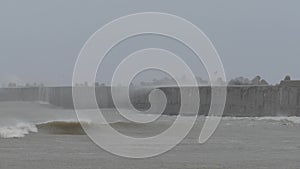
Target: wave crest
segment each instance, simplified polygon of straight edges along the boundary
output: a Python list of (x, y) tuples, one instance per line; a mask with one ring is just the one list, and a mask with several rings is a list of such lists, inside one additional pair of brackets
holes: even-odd
[(0, 138), (18, 138), (23, 137), (28, 134), (32, 132), (38, 132), (38, 130), (36, 126), (31, 124), (20, 123), (15, 126), (9, 127), (0, 127)]
[(81, 124), (89, 124), (89, 122), (81, 122), (81, 123), (77, 121), (49, 121), (51, 122), (42, 123), (37, 125), (38, 130), (43, 133), (51, 134), (55, 134), (60, 135), (60, 134), (73, 135), (84, 135), (85, 133), (81, 126)]
[[(50, 121), (42, 123), (36, 124), (19, 123), (15, 126), (5, 127), (0, 127), (0, 138), (20, 138), (30, 133), (34, 133), (39, 132), (46, 134), (63, 135), (86, 135), (81, 125), (111, 125), (114, 127), (121, 129), (129, 129), (127, 130), (136, 129), (141, 127), (148, 126), (146, 124), (142, 124), (134, 123), (127, 121), (118, 121), (107, 123), (101, 123), (93, 124), (88, 121), (81, 122), (77, 121), (71, 121), (73, 120), (67, 121), (64, 120), (60, 121)], [(226, 120), (241, 121), (245, 120), (256, 121), (260, 121), (268, 123), (292, 124), (300, 124), (300, 117), (222, 117), (222, 120)], [(198, 118), (203, 118), (202, 116)], [(214, 117), (209, 117), (212, 118)]]

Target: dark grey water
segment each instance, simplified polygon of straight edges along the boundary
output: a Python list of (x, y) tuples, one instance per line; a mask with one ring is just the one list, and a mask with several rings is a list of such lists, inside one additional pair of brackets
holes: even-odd
[[(116, 169), (121, 168), (147, 169), (150, 168), (203, 169), (226, 168), (231, 169), (270, 168), (281, 169), (285, 168), (292, 169), (300, 169), (300, 127), (299, 118), (295, 117), (275, 117), (253, 118), (238, 118), (228, 117), (224, 118), (213, 137), (206, 143), (202, 145), (197, 143), (204, 117), (199, 117), (195, 126), (189, 135), (184, 139), (182, 143), (170, 151), (160, 156), (148, 159), (134, 160), (118, 157), (111, 154), (103, 150), (94, 144), (85, 134), (82, 130), (73, 110), (67, 110), (59, 109), (48, 104), (16, 102), (0, 103), (0, 133), (2, 138), (0, 138), (0, 168), (7, 168), (11, 169), (16, 168), (43, 168), (47, 169), (58, 168), (98, 168)], [(163, 116), (152, 128), (147, 125), (139, 125), (121, 120), (112, 122), (112, 126), (121, 131), (129, 135), (140, 136), (148, 136), (168, 126), (173, 121), (175, 117)], [(111, 114), (116, 110), (106, 110), (107, 113)]]

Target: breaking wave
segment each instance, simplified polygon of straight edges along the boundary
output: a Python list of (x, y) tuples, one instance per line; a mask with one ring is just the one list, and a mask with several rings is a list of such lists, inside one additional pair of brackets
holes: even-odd
[[(0, 127), (0, 138), (20, 138), (25, 136), (31, 133), (35, 133), (39, 132), (44, 134), (65, 135), (86, 135), (81, 125), (95, 125), (88, 121), (81, 122), (77, 121), (63, 121), (50, 121), (36, 124), (20, 123), (14, 126), (10, 126)], [(300, 124), (300, 117), (222, 117), (222, 121), (223, 120), (237, 121), (236, 122), (245, 120), (250, 121), (255, 121), (259, 122), (259, 121), (268, 123), (291, 124)], [(111, 125), (118, 128), (123, 128), (132, 129), (142, 127), (139, 125), (146, 125), (144, 124), (139, 124), (127, 121), (114, 121), (116, 122), (96, 124), (97, 125)], [(206, 117), (199, 117), (200, 119)], [(213, 118), (212, 116), (208, 118)]]
[(38, 130), (36, 126), (31, 124), (20, 123), (15, 126), (4, 127), (0, 127), (0, 138), (18, 138), (23, 137), (28, 134), (32, 132), (38, 132)]
[[(21, 138), (28, 134), (32, 133), (36, 133), (39, 132), (44, 134), (65, 135), (85, 135), (85, 133), (81, 125), (96, 125), (94, 124), (93, 124), (88, 121), (81, 122), (77, 121), (50, 121), (46, 122), (37, 124), (32, 124), (20, 123), (15, 126), (1, 127), (0, 128), (0, 138)], [(106, 125), (121, 126), (126, 127), (135, 125), (129, 122), (119, 121), (115, 121), (117, 122), (106, 123), (96, 124), (99, 125)]]

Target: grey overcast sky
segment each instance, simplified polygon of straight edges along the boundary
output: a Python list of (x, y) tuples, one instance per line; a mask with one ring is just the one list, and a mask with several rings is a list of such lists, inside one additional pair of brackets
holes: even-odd
[[(243, 76), (251, 78), (256, 75), (260, 75), (271, 83), (279, 82), (287, 73), (295, 79), (300, 79), (300, 9), (300, 1), (296, 0), (210, 0), (206, 1), (196, 0), (185, 1), (173, 0), (134, 0), (130, 1), (124, 0), (117, 1), (113, 0), (108, 1), (56, 0), (47, 1), (35, 0), (20, 1), (10, 0), (0, 0), (0, 83), (15, 82), (21, 83), (34, 82), (43, 82), (48, 85), (68, 84), (71, 82), (73, 67), (79, 52), (86, 40), (100, 27), (112, 20), (131, 13), (153, 11), (171, 13), (187, 19), (196, 25), (206, 33), (217, 49), (223, 62), (228, 79), (239, 76)], [(130, 48), (135, 49), (134, 43), (143, 47), (151, 44), (153, 40), (158, 40), (162, 46), (166, 41), (151, 37), (143, 44), (131, 42)], [(114, 52), (114, 56), (126, 54), (120, 46), (119, 52)], [(188, 57), (188, 52), (182, 52), (183, 57)], [(112, 60), (105, 65), (110, 66), (114, 61), (112, 56)], [(142, 42), (146, 41), (137, 38), (135, 42)], [(171, 48), (176, 48), (177, 44), (173, 44)]]

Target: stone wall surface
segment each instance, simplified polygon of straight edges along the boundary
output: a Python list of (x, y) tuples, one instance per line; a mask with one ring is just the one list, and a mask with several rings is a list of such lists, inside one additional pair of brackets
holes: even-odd
[[(295, 116), (300, 116), (300, 86), (277, 85), (279, 86), (227, 86), (227, 95), (226, 104), (224, 112), (224, 116), (276, 116), (280, 115)], [(44, 101), (59, 107), (70, 109), (74, 108), (72, 96), (72, 87), (31, 87), (29, 88), (0, 88), (0, 101)], [(180, 96), (180, 91), (178, 87), (159, 87), (165, 94), (168, 100), (164, 114), (173, 115), (177, 115), (180, 108), (181, 99)], [(130, 93), (131, 102), (136, 108), (141, 110), (150, 108), (150, 104), (148, 98), (149, 94), (152, 89), (148, 88), (132, 89)], [(102, 87), (95, 87), (95, 93), (98, 105), (102, 108), (113, 108), (114, 106), (111, 93), (111, 87)], [(211, 87), (199, 87), (200, 99), (199, 115), (207, 115), (209, 109), (211, 105)], [(78, 89), (82, 94), (82, 99), (80, 101), (84, 108), (94, 108), (89, 102), (89, 100), (84, 96), (85, 90), (93, 90), (93, 87), (78, 87)], [(128, 92), (125, 88), (118, 88), (119, 93)], [(192, 92), (194, 91), (189, 87), (185, 87)], [(216, 107), (220, 105), (212, 105)], [(123, 105), (126, 109), (126, 104)]]

